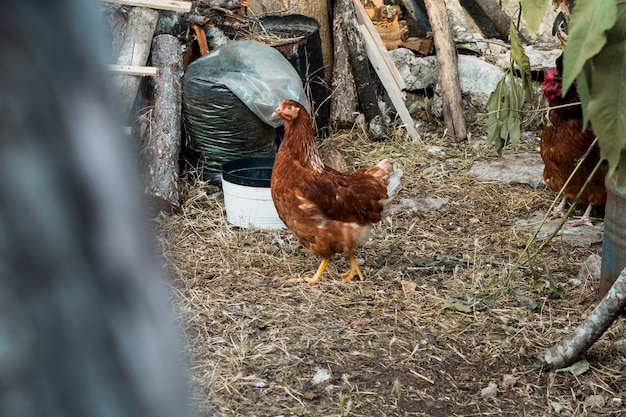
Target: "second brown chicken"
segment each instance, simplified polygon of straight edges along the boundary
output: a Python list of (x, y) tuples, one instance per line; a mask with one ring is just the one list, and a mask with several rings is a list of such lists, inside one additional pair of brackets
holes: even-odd
[[(595, 135), (590, 125), (583, 129), (583, 115), (579, 97), (575, 85), (572, 85), (566, 94), (562, 96), (561, 74), (562, 70), (562, 59), (558, 58), (557, 67), (548, 69), (546, 73), (542, 84), (543, 94), (548, 100), (550, 108), (547, 115), (547, 119), (541, 133), (540, 153), (544, 163), (543, 179), (548, 188), (555, 192), (561, 190), (572, 173), (579, 161), (587, 151), (594, 140)], [(551, 219), (563, 217), (568, 200), (574, 200), (600, 160), (600, 152), (597, 143), (584, 160), (566, 187), (560, 205), (553, 211)], [(591, 217), (591, 211), (594, 206), (604, 205), (606, 201), (606, 191), (604, 181), (607, 171), (607, 167), (604, 163), (593, 177), (581, 196), (580, 201), (589, 203), (581, 219), (568, 221), (571, 226), (587, 225), (592, 226)]]

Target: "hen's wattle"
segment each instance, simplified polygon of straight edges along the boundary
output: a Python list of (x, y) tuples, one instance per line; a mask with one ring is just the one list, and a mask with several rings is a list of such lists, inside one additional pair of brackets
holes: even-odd
[(313, 278), (295, 279), (311, 283), (317, 283), (334, 253), (341, 253), (348, 256), (352, 268), (344, 275), (349, 282), (355, 275), (363, 277), (353, 253), (357, 246), (364, 243), (370, 235), (373, 224), (381, 220), (384, 212), (393, 198), (403, 173), (391, 159), (384, 159), (373, 167), (352, 172), (340, 172), (324, 164), (317, 149), (309, 115), (303, 105), (291, 100), (284, 100), (273, 113), (284, 119), (285, 133), (274, 162), (271, 181), (272, 197), (280, 218), (307, 250), (323, 258), (319, 268)]

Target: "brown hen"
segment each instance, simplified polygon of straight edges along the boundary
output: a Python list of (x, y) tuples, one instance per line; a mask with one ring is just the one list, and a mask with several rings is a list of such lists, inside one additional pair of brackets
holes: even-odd
[[(544, 95), (548, 100), (550, 108), (541, 135), (540, 153), (544, 163), (543, 179), (548, 188), (555, 192), (560, 191), (573, 171), (581, 157), (585, 154), (596, 137), (590, 125), (583, 130), (583, 116), (580, 104), (573, 104), (581, 102), (574, 84), (562, 97), (561, 82), (562, 61), (560, 57), (557, 61), (557, 68), (547, 69), (542, 86)], [(568, 200), (574, 200), (600, 159), (599, 148), (596, 144), (564, 190), (563, 198), (552, 214), (551, 219), (563, 217)], [(604, 205), (606, 201), (606, 192), (604, 181), (608, 168), (604, 164), (596, 173), (581, 196), (580, 201), (589, 203), (581, 219), (569, 221), (570, 226), (593, 225), (590, 218), (592, 208), (597, 205)]]
[(402, 172), (391, 159), (384, 159), (373, 167), (352, 172), (341, 172), (324, 165), (317, 149), (309, 115), (303, 105), (291, 100), (283, 100), (273, 114), (283, 118), (285, 133), (274, 162), (271, 181), (272, 197), (279, 216), (307, 250), (323, 258), (314, 277), (291, 280), (312, 284), (318, 282), (333, 255), (338, 252), (347, 255), (350, 263), (350, 270), (342, 275), (349, 282), (357, 274), (362, 281), (363, 276), (353, 253), (357, 246), (364, 243), (370, 235), (373, 224), (380, 221), (386, 208), (390, 203), (400, 183)]

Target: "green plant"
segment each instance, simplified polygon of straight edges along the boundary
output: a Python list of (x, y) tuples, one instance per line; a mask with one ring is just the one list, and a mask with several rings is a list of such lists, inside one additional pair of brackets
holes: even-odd
[[(626, 0), (578, 0), (572, 10), (572, 16), (569, 25), (568, 39), (564, 54), (563, 92), (567, 90), (572, 83), (576, 80), (586, 123), (590, 121), (598, 138), (602, 158), (608, 160), (610, 173), (616, 171), (619, 165), (626, 163)], [(618, 185), (622, 186), (626, 185), (626, 169), (622, 169), (618, 174)]]

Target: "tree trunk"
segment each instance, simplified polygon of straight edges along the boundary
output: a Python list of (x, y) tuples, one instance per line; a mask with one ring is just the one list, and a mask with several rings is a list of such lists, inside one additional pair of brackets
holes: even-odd
[[(128, 17), (128, 21), (121, 50), (116, 63), (119, 65), (126, 65), (145, 66), (148, 59), (157, 21), (160, 13), (156, 10), (138, 7), (133, 7), (129, 12)], [(141, 81), (141, 77), (128, 75), (115, 75), (114, 79), (118, 88), (118, 92), (120, 96), (120, 105), (122, 117), (129, 118), (137, 93)]]
[(371, 140), (381, 140), (389, 135), (389, 129), (385, 122), (380, 110), (374, 86), (374, 82), (371, 74), (369, 61), (366, 53), (363, 39), (360, 31), (353, 0), (338, 0), (338, 3), (342, 3), (341, 8), (344, 12), (343, 13), (349, 47), (349, 61), (352, 68), (361, 109), (368, 124), (368, 133)]
[(467, 133), (464, 116), (462, 98), (458, 73), (456, 49), (450, 28), (444, 0), (424, 0), (434, 33), (434, 41), (439, 70), (442, 93), (444, 124), (448, 135), (460, 141), (466, 139)]
[(558, 343), (545, 351), (537, 355), (538, 359), (555, 369), (565, 367), (577, 361), (599, 338), (610, 326), (626, 307), (626, 267), (622, 272), (606, 295), (582, 324)]
[(346, 18), (349, 16), (348, 12), (345, 8), (347, 1), (336, 1), (334, 9), (333, 36), (335, 61), (333, 67), (331, 104), (330, 119), (331, 124), (334, 128), (341, 129), (351, 127), (355, 121), (358, 105), (358, 99), (355, 82), (350, 63), (349, 54), (350, 44), (349, 44), (347, 31), (353, 22), (346, 22)]
[(181, 143), (182, 77), (183, 73), (181, 48), (180, 43), (174, 35), (157, 35), (153, 40), (152, 55), (152, 64), (158, 68), (158, 75), (154, 79), (154, 110), (153, 114), (154, 126), (142, 150), (142, 161), (146, 194), (150, 196), (157, 208), (169, 211), (180, 208), (179, 195), (179, 158)]

